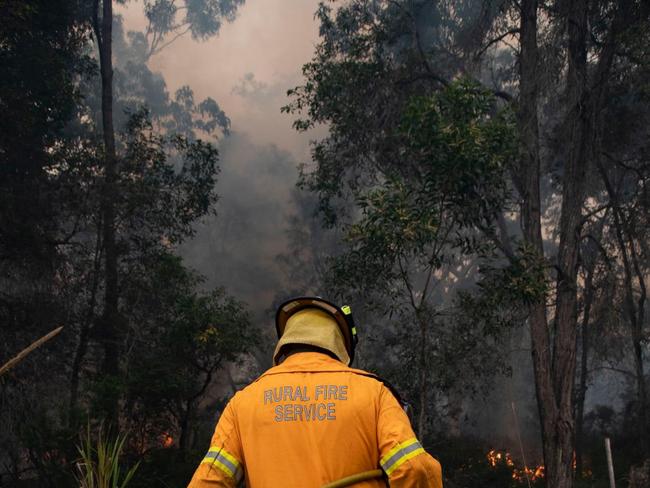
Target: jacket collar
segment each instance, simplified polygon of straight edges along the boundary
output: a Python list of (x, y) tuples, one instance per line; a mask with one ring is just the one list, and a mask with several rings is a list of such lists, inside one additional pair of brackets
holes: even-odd
[(323, 353), (322, 352), (301, 352), (295, 353), (286, 358), (280, 365), (271, 368), (264, 373), (261, 377), (271, 374), (298, 372), (308, 372), (312, 371), (316, 372), (327, 371), (348, 371), (352, 369), (340, 361), (329, 356)]

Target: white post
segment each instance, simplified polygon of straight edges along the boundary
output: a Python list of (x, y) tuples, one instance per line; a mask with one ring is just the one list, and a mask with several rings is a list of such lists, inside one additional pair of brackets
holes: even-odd
[(610, 488), (616, 488), (614, 474), (613, 463), (611, 449), (610, 441), (609, 437), (605, 437), (605, 445), (607, 461), (608, 468), (609, 480)]

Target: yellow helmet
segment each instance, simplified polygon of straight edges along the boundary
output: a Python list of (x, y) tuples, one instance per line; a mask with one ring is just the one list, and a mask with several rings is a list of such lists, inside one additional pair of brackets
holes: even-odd
[(309, 308), (313, 308), (321, 310), (333, 317), (337, 323), (344, 339), (346, 349), (350, 358), (350, 363), (353, 363), (355, 348), (358, 342), (358, 338), (356, 329), (350, 306), (346, 305), (339, 307), (333, 303), (320, 297), (314, 296), (301, 296), (289, 299), (282, 303), (278, 308), (276, 315), (275, 322), (278, 339), (282, 337), (288, 320), (291, 316), (300, 311)]

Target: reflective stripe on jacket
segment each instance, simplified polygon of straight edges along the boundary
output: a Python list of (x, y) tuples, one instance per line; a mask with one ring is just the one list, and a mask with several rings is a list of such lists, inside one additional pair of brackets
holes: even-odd
[[(381, 382), (362, 371), (353, 369), (326, 355), (314, 352), (292, 354), (281, 364), (269, 370), (231, 399), (218, 422), (208, 452), (198, 467), (188, 488), (236, 487), (243, 477), (248, 487), (318, 488), (327, 483), (361, 472), (381, 467), (387, 476), (391, 487), (425, 487), (442, 488), (440, 464), (424, 451), (414, 434), (407, 416), (393, 395)], [(385, 487), (385, 481), (379, 479), (356, 484), (355, 487)]]

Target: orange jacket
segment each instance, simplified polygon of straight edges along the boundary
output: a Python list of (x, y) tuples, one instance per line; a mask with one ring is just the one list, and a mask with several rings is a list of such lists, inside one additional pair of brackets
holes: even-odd
[[(391, 487), (442, 487), (440, 464), (425, 452), (417, 440), (403, 409), (385, 385), (364, 371), (352, 369), (327, 355), (315, 352), (304, 352), (291, 355), (280, 365), (272, 368), (233, 397), (226, 407), (216, 427), (209, 450), (196, 471), (188, 488), (236, 487), (243, 476), (247, 487), (260, 488), (266, 487), (315, 488), (347, 476), (381, 467), (389, 479)], [(379, 479), (358, 483), (355, 487), (386, 487), (385, 481)]]

